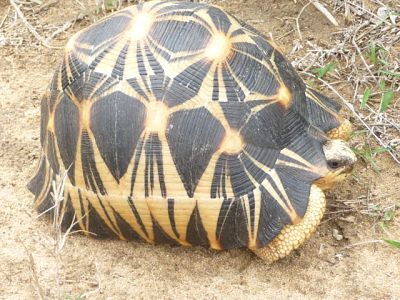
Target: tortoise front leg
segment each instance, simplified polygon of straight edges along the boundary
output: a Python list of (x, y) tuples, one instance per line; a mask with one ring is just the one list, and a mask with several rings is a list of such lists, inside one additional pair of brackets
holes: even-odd
[(293, 250), (298, 248), (305, 240), (307, 240), (316, 229), (322, 218), (326, 207), (326, 202), (324, 193), (320, 188), (312, 184), (311, 188), (308, 207), (303, 219), (299, 223), (285, 226), (279, 234), (265, 247), (257, 249), (250, 249), (258, 256), (269, 263), (273, 262), (286, 256)]
[(341, 122), (340, 126), (329, 131), (325, 134), (331, 139), (338, 139), (346, 141), (348, 141), (353, 130), (352, 129), (352, 125), (350, 121), (346, 119), (342, 119)]

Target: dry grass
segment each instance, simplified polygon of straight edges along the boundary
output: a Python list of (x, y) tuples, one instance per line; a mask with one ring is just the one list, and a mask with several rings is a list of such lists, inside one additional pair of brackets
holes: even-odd
[[(360, 126), (358, 133), (366, 133), (366, 139), (361, 139), (356, 148), (357, 153), (368, 163), (372, 163), (377, 154), (384, 151), (388, 152), (396, 163), (400, 164), (400, 111), (399, 107), (400, 85), (400, 50), (399, 46), (400, 36), (400, 4), (394, 3), (385, 5), (380, 1), (350, 1), (336, 0), (327, 5), (330, 11), (345, 19), (346, 26), (337, 31), (332, 39), (332, 47), (324, 48), (311, 41), (301, 42), (293, 50), (291, 55), (294, 59), (293, 65), (306, 77), (314, 77), (335, 92), (348, 108)], [(350, 89), (353, 93), (353, 97), (347, 100), (337, 91), (342, 89)], [(303, 47), (307, 49), (307, 54), (300, 58), (296, 57), (296, 52)], [(334, 64), (334, 68), (322, 76), (317, 76), (328, 67)], [(297, 28), (301, 28), (301, 22), (298, 22)], [(371, 136), (375, 143), (370, 141)], [(315, 74), (309, 72), (313, 69)]]

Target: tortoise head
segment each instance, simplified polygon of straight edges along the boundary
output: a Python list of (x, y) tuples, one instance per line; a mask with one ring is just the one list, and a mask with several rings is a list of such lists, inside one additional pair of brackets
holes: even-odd
[(355, 155), (349, 146), (347, 142), (337, 139), (331, 139), (324, 143), (323, 148), (324, 153), (326, 158), (328, 167), (328, 171), (325, 176), (314, 182), (323, 190), (331, 188), (335, 184), (345, 179), (351, 172), (357, 159)]

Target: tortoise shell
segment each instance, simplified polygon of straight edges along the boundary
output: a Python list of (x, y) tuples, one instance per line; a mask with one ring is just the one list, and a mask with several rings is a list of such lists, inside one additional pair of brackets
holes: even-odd
[(254, 29), (217, 7), (204, 4), (168, 1), (152, 1), (124, 9), (75, 34), (67, 44), (62, 60), (41, 103), (41, 137), (42, 153), (38, 169), (29, 186), (36, 198), (37, 211), (52, 214), (51, 184), (57, 174), (67, 173), (62, 210), (63, 224), (68, 227), (74, 219), (81, 230), (102, 237), (116, 236), (121, 239), (140, 239), (152, 243), (170, 243), (186, 245), (207, 245), (215, 249), (241, 247), (258, 248), (267, 245), (286, 224), (294, 224), (305, 215), (312, 183), (328, 171), (321, 143), (324, 133), (338, 126), (338, 104), (306, 86), (273, 42)]

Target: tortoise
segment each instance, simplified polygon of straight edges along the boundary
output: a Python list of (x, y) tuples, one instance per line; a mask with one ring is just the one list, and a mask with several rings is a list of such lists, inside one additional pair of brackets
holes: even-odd
[(76, 33), (67, 43), (62, 59), (41, 102), (41, 156), (38, 168), (27, 187), (35, 196), (35, 207), (40, 212), (53, 216), (52, 183), (60, 173), (67, 172), (59, 220), (65, 229), (75, 220), (74, 226), (89, 235), (100, 237), (116, 237), (123, 240), (139, 239), (154, 244), (166, 243), (188, 246), (203, 245), (217, 250), (246, 247), (266, 261), (273, 261), (286, 256), (306, 240), (314, 232), (322, 217), (326, 206), (324, 191), (351, 173), (356, 158), (346, 142), (351, 131), (351, 123), (339, 115), (340, 104), (306, 85), (273, 42), (255, 29), (214, 5), (176, 1), (151, 1), (123, 9)]

